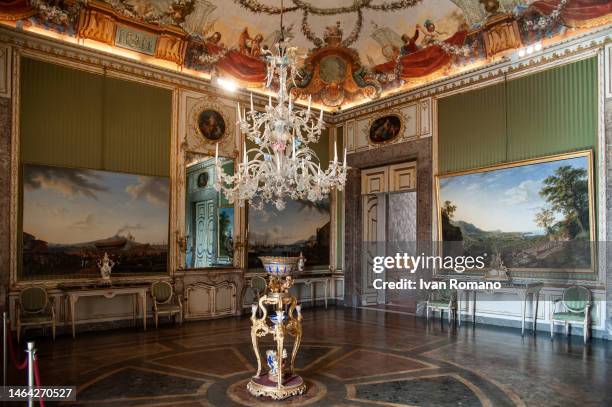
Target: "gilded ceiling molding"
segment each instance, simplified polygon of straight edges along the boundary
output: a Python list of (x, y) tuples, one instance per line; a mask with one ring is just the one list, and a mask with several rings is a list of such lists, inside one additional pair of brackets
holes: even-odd
[[(474, 67), (501, 62), (521, 47), (540, 49), (548, 44), (610, 22), (612, 18), (612, 5), (596, 0), (501, 0), (497, 1), (445, 0), (432, 7), (424, 7), (425, 0), (356, 0), (349, 4), (314, 4), (309, 0), (292, 0), (284, 9), (261, 0), (30, 0), (12, 0), (4, 9), (19, 16), (25, 3), (36, 12), (33, 16), (19, 18), (10, 16), (5, 20), (29, 31), (48, 31), (50, 36), (60, 36), (67, 42), (95, 41), (100, 48), (111, 47), (111, 53), (121, 54), (124, 49), (134, 53), (134, 59), (160, 66), (168, 62), (175, 64), (178, 70), (197, 78), (227, 77), (248, 88), (264, 88), (266, 75), (265, 57), (280, 37), (288, 39), (308, 61), (301, 67), (301, 79), (295, 96), (309, 94), (316, 105), (320, 103), (329, 110), (360, 105), (381, 97), (434, 83), (450, 75), (460, 75)], [(427, 11), (413, 12), (416, 5)], [(585, 4), (589, 4), (588, 10), (578, 10)]]
[(330, 123), (337, 124), (384, 109), (388, 109), (428, 97), (439, 97), (464, 91), (470, 88), (477, 88), (489, 85), (502, 80), (506, 77), (511, 78), (551, 68), (594, 55), (608, 44), (612, 43), (612, 33), (608, 25), (583, 35), (565, 40), (543, 49), (541, 53), (521, 59), (506, 58), (494, 64), (473, 69), (451, 77), (440, 79), (408, 91), (402, 92), (354, 107), (343, 109), (331, 116)]
[[(539, 54), (519, 60), (505, 59), (493, 64), (473, 69), (449, 78), (443, 78), (408, 91), (382, 97), (378, 100), (324, 115), (328, 124), (340, 124), (347, 120), (374, 112), (381, 109), (390, 108), (423, 98), (461, 91), (471, 87), (480, 87), (503, 79), (505, 75), (513, 76), (550, 68), (591, 54), (612, 42), (612, 33), (607, 25), (586, 34), (562, 41), (545, 49)], [(156, 82), (218, 96), (219, 90), (206, 79), (190, 76), (177, 71), (132, 60), (123, 56), (111, 54), (58, 40), (30, 32), (24, 32), (8, 26), (0, 26), (0, 42), (12, 45), (23, 50), (40, 54), (67, 65), (80, 66), (88, 66), (91, 70), (103, 72), (113, 72), (118, 75)], [(249, 98), (248, 91), (239, 91), (235, 94), (226, 98), (246, 103)], [(255, 105), (264, 106), (267, 102), (267, 97), (260, 95), (254, 95)]]
[[(218, 88), (212, 85), (208, 79), (191, 76), (178, 71), (141, 62), (122, 56), (47, 37), (36, 33), (21, 31), (9, 26), (0, 26), (0, 43), (4, 43), (19, 49), (21, 54), (37, 56), (45, 60), (79, 69), (101, 74), (105, 72), (134, 80), (153, 81), (157, 86), (178, 87), (184, 89), (196, 91), (212, 96), (218, 96), (221, 92)], [(249, 91), (237, 91), (236, 93), (224, 95), (225, 98), (246, 103), (249, 99)], [(267, 96), (253, 94), (255, 106), (265, 106), (268, 101)]]
[(128, 17), (124, 14), (117, 11), (106, 2), (94, 0), (89, 0), (81, 10), (77, 28), (77, 38), (85, 38), (152, 56), (157, 58), (175, 63), (180, 66), (184, 64), (188, 40), (188, 33), (178, 26), (169, 24), (168, 25), (154, 24)]

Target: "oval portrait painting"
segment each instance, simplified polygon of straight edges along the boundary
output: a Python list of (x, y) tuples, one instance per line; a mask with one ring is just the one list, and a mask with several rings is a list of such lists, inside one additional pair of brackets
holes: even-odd
[(198, 116), (198, 127), (200, 132), (204, 138), (211, 140), (218, 140), (222, 138), (225, 133), (226, 128), (226, 124), (224, 119), (222, 115), (217, 111), (213, 110), (203, 110)]
[(376, 119), (371, 123), (369, 131), (369, 140), (373, 143), (383, 143), (388, 142), (396, 138), (401, 133), (402, 125), (401, 118), (397, 115), (393, 114), (391, 115), (387, 115)]

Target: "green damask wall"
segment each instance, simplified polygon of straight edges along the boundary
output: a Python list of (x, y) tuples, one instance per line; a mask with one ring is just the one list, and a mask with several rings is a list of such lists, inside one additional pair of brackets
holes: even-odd
[(169, 176), (170, 145), (172, 113), (172, 93), (168, 90), (85, 72), (31, 59), (25, 58), (21, 60), (20, 128), (22, 162), (123, 172), (159, 176)]
[(438, 101), (438, 162), (439, 174), (449, 173), (508, 162), (586, 149), (597, 149), (597, 61), (595, 57), (584, 60), (480, 89), (443, 98)]

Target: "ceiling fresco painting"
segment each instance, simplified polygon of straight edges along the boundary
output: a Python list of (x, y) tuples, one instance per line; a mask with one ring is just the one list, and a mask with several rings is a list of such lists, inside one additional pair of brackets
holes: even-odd
[[(298, 50), (304, 61), (291, 92), (297, 97), (313, 95), (313, 100), (331, 108), (354, 105), (493, 61), (529, 45), (547, 45), (571, 36), (612, 23), (612, 0), (545, 0), (527, 1), (505, 0), (284, 0), (283, 33)], [(279, 0), (10, 0), (0, 4), (0, 20), (10, 20), (19, 27), (37, 26), (70, 36), (89, 39), (174, 62), (186, 71), (230, 78), (249, 88), (260, 88), (265, 84), (266, 70), (265, 57), (281, 35)]]

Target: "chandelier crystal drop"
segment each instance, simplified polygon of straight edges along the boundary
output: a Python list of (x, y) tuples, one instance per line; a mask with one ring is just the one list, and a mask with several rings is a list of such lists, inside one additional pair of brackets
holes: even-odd
[(218, 142), (216, 148), (215, 162), (217, 175), (215, 185), (217, 191), (223, 190), (230, 203), (238, 200), (241, 206), (247, 201), (254, 208), (261, 209), (265, 203), (273, 202), (278, 210), (284, 209), (286, 199), (299, 200), (320, 201), (334, 188), (342, 190), (346, 181), (346, 148), (343, 163), (339, 162), (336, 143), (334, 143), (334, 157), (326, 170), (322, 170), (318, 156), (308, 145), (318, 142), (324, 126), (322, 109), (317, 118), (311, 109), (311, 97), (309, 97), (307, 109), (296, 109), (291, 95), (288, 89), (288, 78), (295, 84), (296, 62), (296, 48), (289, 47), (282, 38), (275, 46), (276, 54), (270, 52), (266, 55), (267, 65), (267, 76), (266, 87), (271, 88), (274, 82), (278, 82), (278, 93), (275, 106), (271, 95), (263, 113), (254, 109), (252, 93), (250, 100), (250, 109), (242, 113), (238, 104), (239, 129), (257, 147), (247, 150), (246, 141), (243, 147), (243, 159), (233, 175), (225, 174), (218, 156)]

